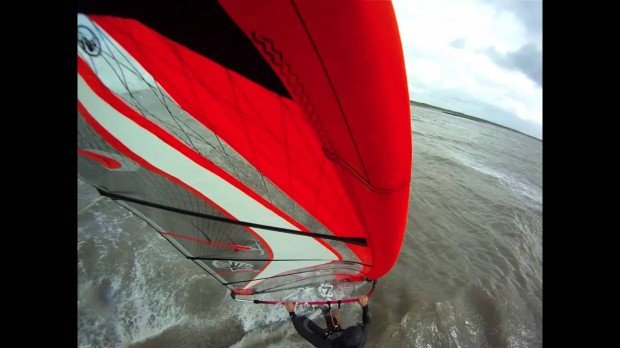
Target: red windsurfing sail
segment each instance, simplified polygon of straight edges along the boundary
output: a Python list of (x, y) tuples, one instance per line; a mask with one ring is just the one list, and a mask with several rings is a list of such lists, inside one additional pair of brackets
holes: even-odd
[(317, 301), (348, 299), (371, 290), (373, 281), (386, 274), (397, 259), (405, 231), (411, 175), (411, 130), (407, 88), (401, 44), (391, 3), (387, 1), (222, 1), (148, 2), (94, 1), (81, 3), (78, 18), (78, 163), (80, 177), (148, 222), (184, 254), (239, 296), (263, 299), (294, 298)]

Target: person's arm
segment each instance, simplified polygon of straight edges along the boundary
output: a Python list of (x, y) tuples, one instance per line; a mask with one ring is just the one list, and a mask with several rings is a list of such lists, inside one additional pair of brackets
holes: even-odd
[(297, 316), (296, 315), (294, 311), (295, 305), (293, 302), (287, 301), (286, 303), (285, 301), (285, 306), (287, 311), (288, 311), (290, 318), (293, 319)]
[(358, 302), (362, 308), (362, 317), (364, 330), (366, 331), (367, 326), (371, 323), (371, 315), (370, 310), (368, 304), (368, 297), (365, 295), (363, 295), (358, 298)]

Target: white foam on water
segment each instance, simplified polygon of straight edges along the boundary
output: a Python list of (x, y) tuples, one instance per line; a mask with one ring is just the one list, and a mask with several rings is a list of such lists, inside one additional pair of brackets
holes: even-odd
[(156, 277), (148, 265), (144, 265), (136, 258), (132, 273), (132, 286), (127, 288), (119, 299), (118, 305), (121, 309), (119, 325), (119, 330), (124, 343), (138, 342), (159, 334), (170, 327), (179, 324), (183, 319), (183, 314), (180, 307), (176, 306), (174, 302), (174, 289), (171, 294), (168, 288), (160, 286), (152, 280)]
[[(84, 256), (90, 258), (90, 271), (85, 273), (84, 260), (78, 259), (78, 345), (82, 347), (103, 346), (125, 346), (157, 336), (167, 329), (183, 322), (187, 319), (183, 305), (177, 304), (177, 293), (185, 291), (194, 278), (206, 276), (195, 272), (183, 278), (183, 267), (178, 271), (171, 271), (170, 266), (183, 257), (170, 248), (162, 248), (163, 240), (142, 221), (137, 219), (132, 213), (110, 201), (102, 200), (102, 204), (89, 214), (88, 222), (78, 229), (78, 251), (87, 246), (94, 249), (85, 251)], [(161, 281), (162, 274), (169, 278), (172, 273), (182, 278), (183, 282), (176, 284)], [(192, 265), (183, 263), (189, 269)]]
[[(230, 348), (269, 348), (292, 347), (308, 347), (311, 345), (298, 335), (291, 323), (290, 326), (284, 325), (273, 331), (259, 331), (251, 332), (245, 335), (237, 342), (231, 345)], [(277, 341), (274, 344), (273, 341)]]
[[(132, 266), (117, 267), (118, 272), (109, 274), (99, 282), (87, 281), (81, 281), (81, 289), (78, 296), (78, 311), (82, 311), (78, 325), (80, 334), (78, 340), (86, 346), (99, 346), (118, 345), (125, 346), (157, 335), (169, 328), (182, 322), (184, 317), (183, 308), (175, 304), (174, 297), (175, 291), (163, 286), (156, 281), (157, 276), (153, 267), (137, 258)], [(108, 286), (101, 289), (102, 281), (107, 281)]]
[(464, 154), (454, 154), (454, 158), (466, 166), (486, 175), (496, 178), (501, 185), (517, 195), (522, 196), (538, 204), (542, 204), (542, 193), (526, 180), (516, 175), (512, 175), (505, 173), (479, 162)]
[[(92, 206), (100, 201), (103, 197), (104, 196), (97, 196), (99, 197), (94, 197), (87, 205), (79, 210), (78, 213), (79, 214), (87, 210)], [(86, 199), (91, 198), (89, 197), (85, 197), (83, 196), (79, 198)]]

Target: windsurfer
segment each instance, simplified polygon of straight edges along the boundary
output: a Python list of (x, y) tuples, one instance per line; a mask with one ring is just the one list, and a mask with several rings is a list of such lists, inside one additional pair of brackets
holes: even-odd
[(363, 347), (366, 342), (369, 326), (371, 319), (370, 310), (368, 304), (368, 298), (365, 294), (358, 298), (358, 302), (362, 308), (362, 323), (343, 329), (340, 326), (339, 318), (331, 312), (331, 308), (324, 309), (324, 315), (327, 325), (327, 329), (322, 328), (304, 315), (297, 316), (294, 310), (296, 305), (292, 302), (286, 302), (285, 306), (298, 333), (315, 347)]

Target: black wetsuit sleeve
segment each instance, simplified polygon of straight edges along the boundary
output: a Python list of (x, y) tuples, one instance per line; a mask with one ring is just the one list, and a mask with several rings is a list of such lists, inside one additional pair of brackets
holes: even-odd
[(371, 313), (368, 305), (367, 305), (363, 307), (362, 308), (362, 324), (357, 324), (362, 328), (363, 332), (363, 335), (362, 340), (358, 346), (360, 347), (364, 347), (366, 343), (370, 326), (372, 320), (371, 317)]
[(368, 305), (362, 307), (363, 312), (362, 315), (364, 331), (367, 331), (367, 327), (368, 327), (372, 320), (371, 317), (371, 313)]

